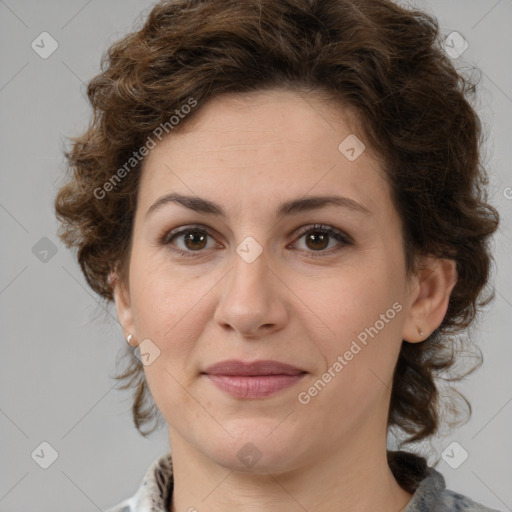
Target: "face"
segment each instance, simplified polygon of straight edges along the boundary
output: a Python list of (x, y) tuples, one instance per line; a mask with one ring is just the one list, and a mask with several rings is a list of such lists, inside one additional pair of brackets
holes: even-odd
[[(414, 290), (406, 275), (400, 222), (380, 163), (367, 146), (361, 153), (352, 136), (365, 141), (341, 106), (277, 89), (243, 96), (227, 95), (214, 98), (203, 107), (191, 124), (161, 142), (147, 155), (141, 178), (133, 232), (128, 292), (116, 295), (119, 319), (126, 333), (145, 343), (149, 353), (144, 370), (153, 398), (169, 426), (171, 443), (181, 443), (223, 466), (243, 469), (251, 456), (258, 458), (258, 470), (290, 469), (335, 452), (359, 438), (384, 438), (393, 371), (402, 341)], [(157, 201), (170, 193), (198, 198), (216, 204), (215, 214), (200, 201)], [(290, 367), (268, 364), (251, 367), (228, 364), (211, 370), (212, 365), (233, 360), (240, 362), (274, 361)], [(282, 211), (281, 205), (314, 197), (342, 197), (334, 202), (299, 203)]]

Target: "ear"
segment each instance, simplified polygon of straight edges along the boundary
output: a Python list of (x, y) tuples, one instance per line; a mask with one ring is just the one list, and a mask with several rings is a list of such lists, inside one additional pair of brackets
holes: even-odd
[[(451, 292), (457, 281), (456, 260), (427, 257), (420, 271), (411, 282), (411, 287), (409, 309), (403, 328), (402, 339), (412, 343), (422, 342), (442, 323), (447, 311)], [(419, 334), (419, 330), (423, 330), (423, 334)]]
[(112, 271), (110, 274), (110, 281), (112, 286), (114, 299), (116, 304), (117, 318), (123, 333), (125, 340), (131, 333), (132, 337), (129, 343), (130, 345), (135, 346), (137, 345), (136, 338), (130, 294), (126, 284), (121, 280), (116, 272)]

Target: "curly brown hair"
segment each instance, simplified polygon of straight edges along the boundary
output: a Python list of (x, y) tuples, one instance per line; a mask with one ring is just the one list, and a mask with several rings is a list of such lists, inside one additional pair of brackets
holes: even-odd
[[(487, 175), (481, 157), (482, 125), (469, 100), (476, 95), (477, 82), (457, 70), (443, 49), (437, 20), (424, 12), (399, 6), (389, 0), (167, 0), (154, 5), (140, 28), (114, 43), (102, 58), (101, 72), (88, 83), (87, 92), (94, 114), (86, 133), (72, 139), (71, 151), (65, 151), (69, 176), (56, 195), (55, 210), (61, 224), (58, 235), (67, 246), (77, 248), (77, 258), (89, 286), (109, 303), (113, 300), (112, 272), (125, 281), (142, 159), (113, 184), (112, 178), (148, 140), (186, 103), (198, 105), (173, 128), (176, 132), (186, 125), (209, 99), (223, 93), (240, 93), (276, 88), (327, 95), (356, 112), (367, 144), (379, 155), (391, 186), (393, 202), (402, 219), (406, 272), (417, 272), (416, 256), (426, 254), (455, 260), (458, 276), (443, 322), (425, 341), (413, 344), (403, 341), (394, 376), (387, 424), (410, 435), (405, 442), (424, 440), (439, 430), (441, 405), (437, 379), (454, 364), (459, 353), (452, 335), (462, 335), (495, 293), (485, 293), (491, 272), (490, 238), (499, 224), (499, 213), (487, 203)], [(129, 365), (116, 379), (127, 381), (122, 389), (134, 388), (132, 410), (135, 426), (143, 436), (149, 435), (141, 427), (159, 416), (145, 380), (142, 365), (127, 346)], [(459, 380), (476, 368), (450, 380)]]

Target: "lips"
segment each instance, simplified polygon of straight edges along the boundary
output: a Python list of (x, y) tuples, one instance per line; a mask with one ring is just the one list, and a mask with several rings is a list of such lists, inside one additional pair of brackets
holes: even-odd
[(263, 376), (261, 375), (296, 375), (304, 372), (303, 370), (284, 363), (270, 360), (263, 360), (250, 363), (245, 363), (238, 360), (228, 360), (213, 365), (209, 367), (203, 372), (212, 375)]
[(268, 360), (247, 363), (237, 360), (230, 360), (218, 363), (209, 367), (202, 373), (219, 389), (233, 397), (244, 399), (252, 399), (263, 398), (293, 386), (308, 373), (300, 369), (284, 363)]

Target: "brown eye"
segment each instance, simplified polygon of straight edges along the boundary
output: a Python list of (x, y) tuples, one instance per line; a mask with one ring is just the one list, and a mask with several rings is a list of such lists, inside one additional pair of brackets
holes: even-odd
[(208, 238), (213, 238), (206, 230), (195, 227), (188, 227), (176, 231), (172, 231), (163, 237), (161, 241), (161, 245), (170, 245), (178, 254), (186, 256), (194, 256), (194, 253), (200, 253), (205, 251), (203, 249), (212, 248), (215, 244), (207, 248)]
[[(300, 230), (298, 239), (304, 238), (305, 247), (300, 251), (305, 251), (312, 257), (319, 257), (331, 255), (346, 246), (353, 245), (351, 238), (342, 232), (329, 226), (321, 225), (305, 226)], [(159, 244), (171, 246), (171, 250), (182, 256), (191, 257), (204, 255), (205, 249), (214, 248), (216, 245), (212, 235), (206, 230), (202, 228), (194, 226), (191, 226), (171, 231), (162, 237)], [(212, 245), (208, 246), (208, 238), (212, 238)]]
[(328, 244), (329, 240), (329, 235), (324, 232), (316, 231), (312, 231), (306, 235), (306, 244), (310, 248), (316, 250), (322, 250), (326, 248)]
[(183, 238), (184, 243), (187, 248), (191, 250), (199, 250), (204, 248), (206, 244), (206, 239), (209, 234), (195, 230), (186, 232), (186, 234)]
[[(354, 245), (350, 238), (342, 232), (328, 226), (320, 225), (315, 225), (313, 226), (307, 226), (299, 231), (299, 239), (304, 237), (306, 249), (305, 250), (311, 253), (321, 253), (319, 254), (310, 254), (314, 257), (319, 257), (325, 255), (329, 255), (348, 245)], [(325, 251), (329, 247), (329, 243), (334, 240), (339, 243), (334, 245), (342, 246), (333, 251), (329, 250)]]

